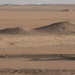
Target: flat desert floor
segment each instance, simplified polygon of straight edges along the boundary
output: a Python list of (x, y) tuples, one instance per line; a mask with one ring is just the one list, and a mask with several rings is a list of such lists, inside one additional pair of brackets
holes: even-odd
[[(0, 34), (0, 75), (66, 75), (74, 75), (75, 73), (75, 54), (75, 35), (55, 35), (18, 35), (12, 34), (14, 35), (8, 34)], [(18, 27), (22, 27), (24, 29), (28, 31), (35, 28), (46, 26), (51, 24), (65, 21), (69, 21), (74, 24), (75, 24), (75, 5), (38, 5), (27, 6), (11, 5), (1, 5), (0, 8), (0, 30), (8, 28)], [(55, 55), (56, 53), (56, 57)], [(54, 55), (51, 55), (52, 54)]]

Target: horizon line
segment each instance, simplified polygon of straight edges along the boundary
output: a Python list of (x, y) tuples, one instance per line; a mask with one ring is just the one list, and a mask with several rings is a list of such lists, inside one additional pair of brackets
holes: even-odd
[(20, 4), (16, 3), (18, 4), (13, 3), (15, 4), (10, 3), (6, 3), (4, 4), (0, 4), (1, 5), (75, 5), (75, 3), (45, 3), (37, 4), (35, 3), (31, 4), (33, 3), (29, 4)]

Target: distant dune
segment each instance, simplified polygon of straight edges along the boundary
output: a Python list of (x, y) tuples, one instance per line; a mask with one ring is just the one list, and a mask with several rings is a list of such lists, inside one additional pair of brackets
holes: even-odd
[(70, 9), (69, 9), (65, 9), (62, 11), (74, 11)]
[(36, 28), (32, 30), (38, 33), (39, 31), (39, 33), (43, 33), (44, 35), (44, 33), (51, 34), (62, 34), (60, 35), (65, 34), (75, 34), (75, 24), (73, 24), (68, 21), (63, 21), (65, 22), (59, 22), (49, 25), (37, 28)]

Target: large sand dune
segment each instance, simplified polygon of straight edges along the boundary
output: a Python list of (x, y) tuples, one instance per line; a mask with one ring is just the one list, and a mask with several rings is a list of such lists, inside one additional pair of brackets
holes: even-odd
[(45, 33), (48, 34), (46, 33), (53, 34), (61, 34), (59, 35), (67, 34), (65, 35), (71, 34), (69, 35), (74, 34), (75, 34), (75, 24), (73, 24), (67, 21), (63, 21), (65, 22), (58, 22), (50, 25), (37, 28), (33, 29), (36, 33), (37, 30), (37, 34), (39, 32), (43, 34)]
[[(42, 27), (34, 28), (34, 29), (27, 31), (25, 29), (22, 29), (21, 27), (15, 27), (15, 28), (5, 28), (5, 29), (0, 30), (0, 34), (6, 34), (7, 35), (7, 34), (25, 34), (25, 33), (30, 35), (30, 34), (35, 34), (35, 35), (41, 33), (41, 36), (43, 34), (44, 35), (44, 34), (55, 34), (55, 35), (60, 34), (60, 35), (68, 35), (69, 34), (69, 35), (75, 34), (75, 24), (70, 23), (69, 21), (64, 21), (64, 22), (57, 22), (57, 23), (54, 23), (50, 25), (47, 25), (47, 26), (42, 26)], [(26, 32), (25, 31), (26, 31)]]

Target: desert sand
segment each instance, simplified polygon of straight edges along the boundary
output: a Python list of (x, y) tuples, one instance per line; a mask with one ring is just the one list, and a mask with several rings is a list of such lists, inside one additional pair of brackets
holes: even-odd
[(65, 75), (63, 74), (70, 75), (74, 75), (75, 71), (75, 5), (37, 5), (21, 5), (23, 6), (17, 5), (0, 5), (0, 74), (3, 75)]

